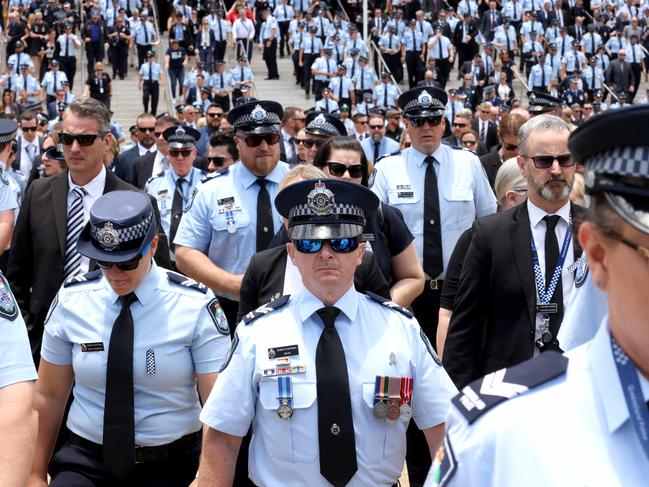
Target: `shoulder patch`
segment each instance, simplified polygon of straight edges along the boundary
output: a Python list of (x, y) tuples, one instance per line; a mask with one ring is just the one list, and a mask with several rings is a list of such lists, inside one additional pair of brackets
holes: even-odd
[(207, 292), (207, 286), (193, 279), (187, 277), (181, 274), (171, 271), (167, 271), (167, 276), (169, 281), (184, 287), (195, 289), (199, 291), (204, 294), (208, 293)]
[(422, 328), (420, 328), (420, 335), (429, 353), (435, 362), (440, 366), (442, 366), (442, 363), (432, 345), (429, 339)]
[(16, 302), (6, 277), (0, 272), (0, 316), (10, 321), (12, 321), (16, 319), (19, 313), (19, 308), (17, 302)]
[(229, 327), (226, 316), (223, 311), (217, 298), (213, 298), (206, 306), (206, 308), (209, 314), (212, 318), (215, 324), (218, 331), (223, 335), (229, 335)]
[(575, 287), (580, 288), (585, 282), (588, 276), (589, 268), (585, 252), (578, 260), (576, 269), (575, 278)]
[(501, 369), (473, 382), (462, 389), (461, 393), (453, 398), (452, 402), (459, 411), (467, 420), (470, 425), (489, 410), (506, 400), (524, 393), (531, 389), (540, 385), (565, 373), (568, 363), (568, 358), (557, 352), (548, 351), (536, 358), (522, 363), (510, 368)]
[(102, 276), (101, 269), (96, 269), (98, 270), (93, 271), (83, 274), (79, 274), (71, 277), (67, 279), (63, 286), (66, 288), (80, 283), (92, 281), (98, 279)]
[(366, 291), (366, 295), (373, 300), (387, 307), (395, 310), (409, 318), (414, 318), (413, 314), (405, 308), (404, 308), (397, 304), (392, 301), (388, 300), (387, 299), (372, 292)]
[(289, 302), (290, 295), (283, 295), (261, 306), (255, 310), (248, 313), (242, 319), (245, 325), (248, 325), (258, 318), (266, 315), (277, 309), (282, 307)]
[(183, 212), (186, 212), (190, 210), (193, 204), (193, 202), (198, 191), (198, 186), (196, 186), (192, 191), (192, 192), (185, 207), (184, 206)]
[(48, 322), (54, 310), (58, 304), (59, 298), (59, 294), (57, 293), (54, 298), (49, 308), (44, 321), (45, 326)]
[(230, 362), (235, 351), (239, 343), (239, 340), (238, 335), (235, 330), (233, 339), (229, 350), (219, 371), (218, 372), (219, 374), (224, 371)]
[(457, 467), (457, 463), (450, 440), (447, 434), (444, 439), (444, 443), (437, 452), (434, 459), (425, 485), (432, 485), (440, 487), (447, 485), (454, 475)]
[[(376, 175), (376, 169), (377, 168), (373, 167), (371, 172), (368, 178), (367, 187), (369, 188), (373, 187)], [(379, 157), (376, 162), (377, 162), (381, 159)]]

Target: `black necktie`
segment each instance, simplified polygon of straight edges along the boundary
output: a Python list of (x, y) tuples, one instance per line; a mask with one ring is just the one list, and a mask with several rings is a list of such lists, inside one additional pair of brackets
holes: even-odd
[(384, 95), (383, 99), (383, 103), (386, 108), (388, 105), (388, 91), (387, 86), (389, 85), (384, 84), (383, 86), (384, 90), (382, 91), (384, 91), (383, 95)]
[[(555, 228), (560, 218), (558, 215), (547, 215), (542, 219), (546, 222), (545, 245), (545, 284), (547, 289), (559, 259), (559, 246), (555, 231)], [(562, 279), (560, 275), (552, 298), (550, 297), (551, 302), (556, 302), (558, 307), (558, 312), (550, 315), (550, 331), (555, 338), (563, 318), (563, 308)]]
[(335, 321), (340, 311), (337, 307), (328, 307), (320, 308), (317, 312), (324, 324), (324, 329), (319, 340), (316, 351), (317, 399), (318, 403), (318, 435), (320, 459), (320, 472), (332, 485), (341, 487), (346, 485), (354, 475), (358, 468), (356, 457), (354, 429), (347, 368), (344, 350), (335, 326)]
[(260, 186), (257, 199), (257, 214), (256, 237), (256, 251), (259, 252), (266, 249), (274, 234), (274, 227), (272, 213), (272, 209), (269, 192), (266, 187), (268, 181), (263, 178), (257, 178), (257, 184)]
[(138, 299), (134, 293), (119, 297), (122, 307), (120, 313), (114, 323), (111, 334), (109, 345), (107, 364), (103, 432), (103, 462), (107, 469), (119, 479), (124, 478), (133, 467), (135, 460), (133, 361), (133, 344), (134, 328), (130, 305)]
[(183, 184), (187, 181), (183, 178), (179, 178), (176, 182), (176, 186), (172, 200), (171, 217), (169, 243), (172, 244), (174, 239), (182, 216), (183, 208)]
[(374, 158), (372, 162), (375, 164), (379, 157), (379, 150), (380, 142), (375, 141), (374, 144)]
[(435, 159), (431, 156), (427, 156), (424, 161), (427, 165), (425, 176), (424, 201), (424, 249), (423, 264), (424, 270), (431, 279), (435, 279), (440, 275), (443, 270), (443, 264), (442, 243), (440, 209), (438, 191), (437, 179), (434, 166)]
[(342, 98), (343, 98), (343, 77), (340, 77), (339, 80), (339, 93), (338, 91), (339, 103), (340, 103)]

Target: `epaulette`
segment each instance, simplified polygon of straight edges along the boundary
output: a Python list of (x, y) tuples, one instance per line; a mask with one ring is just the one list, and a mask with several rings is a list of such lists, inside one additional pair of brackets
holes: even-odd
[(229, 168), (226, 168), (224, 171), (220, 172), (215, 172), (207, 174), (207, 176), (199, 181), (203, 184), (212, 180), (216, 179), (221, 176), (227, 175), (229, 172)]
[(379, 157), (374, 163), (375, 164), (385, 158), (398, 155), (401, 153), (401, 150), (400, 150), (387, 154), (385, 154)]
[(207, 286), (193, 279), (187, 277), (179, 273), (171, 271), (167, 271), (167, 276), (170, 282), (177, 284), (184, 287), (195, 289), (199, 291), (204, 294), (208, 293), (207, 292)]
[(493, 372), (463, 388), (461, 392), (452, 399), (452, 403), (467, 420), (469, 424), (473, 423), (482, 415), (494, 407), (506, 400), (522, 394), (533, 388), (538, 386), (565, 373), (568, 363), (568, 358), (555, 351), (548, 351), (535, 358), (512, 367)]
[(394, 302), (372, 292), (366, 291), (366, 295), (374, 301), (375, 301), (404, 315), (409, 318), (413, 318), (413, 314), (405, 308), (402, 307)]
[(161, 177), (164, 176), (164, 171), (161, 172), (153, 176), (147, 180), (146, 184), (148, 184), (155, 180), (156, 179)]
[(63, 286), (67, 288), (68, 287), (81, 283), (95, 280), (100, 278), (102, 274), (101, 269), (96, 269), (98, 270), (93, 271), (83, 274), (76, 275), (71, 277), (66, 280)]
[(275, 310), (280, 308), (287, 304), (290, 298), (290, 295), (283, 295), (278, 298), (267, 303), (261, 306), (255, 310), (250, 312), (245, 315), (242, 319), (245, 325), (248, 325), (258, 318), (267, 315)]

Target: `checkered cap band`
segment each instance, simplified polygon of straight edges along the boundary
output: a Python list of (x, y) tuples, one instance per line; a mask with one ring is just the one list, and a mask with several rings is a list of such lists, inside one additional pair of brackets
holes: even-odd
[(313, 131), (317, 130), (322, 131), (334, 135), (342, 135), (337, 128), (323, 117), (316, 117), (310, 122), (306, 128), (306, 131)]
[(587, 166), (589, 172), (596, 174), (601, 173), (623, 176), (629, 176), (645, 178), (649, 178), (649, 147), (615, 147), (601, 152), (589, 158)]
[(438, 100), (436, 98), (432, 98), (431, 103), (426, 105), (422, 105), (418, 99), (414, 99), (410, 101), (404, 106), (403, 111), (406, 112), (413, 109), (424, 109), (432, 111), (439, 110), (445, 110), (445, 106)]
[[(129, 242), (144, 237), (149, 229), (152, 219), (152, 215), (149, 215), (146, 219), (135, 225), (125, 228), (112, 228), (117, 234), (119, 238), (119, 243)], [(95, 240), (99, 240), (99, 233), (103, 231), (105, 222), (98, 225), (91, 225), (90, 231), (91, 237)]]
[[(352, 216), (362, 218), (364, 218), (364, 213), (361, 207), (355, 205), (345, 204), (337, 204), (332, 207), (331, 212), (332, 215), (347, 216)], [(313, 216), (319, 216), (309, 208), (308, 204), (304, 204), (293, 207), (289, 212), (289, 220), (295, 218)]]
[(251, 114), (245, 114), (240, 117), (236, 119), (233, 125), (236, 127), (252, 125), (266, 125), (281, 124), (281, 121), (277, 114), (273, 112), (267, 111), (266, 116), (263, 120), (258, 120), (254, 118)]
[(14, 139), (16, 132), (12, 132), (8, 134), (4, 134), (0, 135), (0, 143), (4, 143), (12, 141)]

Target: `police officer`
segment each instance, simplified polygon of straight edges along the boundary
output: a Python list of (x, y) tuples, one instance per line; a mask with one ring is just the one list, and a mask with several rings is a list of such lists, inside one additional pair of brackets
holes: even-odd
[(322, 50), (322, 56), (318, 57), (312, 65), (311, 69), (311, 73), (314, 79), (313, 84), (313, 91), (317, 102), (322, 98), (322, 89), (328, 85), (331, 78), (336, 76), (337, 72), (336, 62), (331, 57), (332, 51), (329, 47)]
[(430, 450), (442, 441), (449, 397), (455, 389), (416, 320), (406, 309), (375, 295), (361, 295), (353, 286), (354, 273), (366, 249), (360, 241), (365, 221), (378, 208), (379, 199), (363, 186), (342, 180), (323, 179), (297, 182), (284, 189), (275, 200), (278, 211), (288, 220), (288, 255), (300, 274), (304, 287), (293, 296), (283, 296), (246, 315), (236, 331), (230, 354), (200, 418), (208, 427), (199, 477), (199, 486), (231, 484), (234, 460), (241, 438), (252, 422), (254, 434), (250, 448), (250, 478), (259, 486), (317, 486), (393, 486), (398, 481), (404, 460), (406, 427), (411, 416), (425, 432)]
[(328, 86), (332, 92), (332, 97), (341, 107), (344, 103), (348, 107), (353, 106), (355, 99), (355, 94), (352, 80), (346, 76), (346, 67), (342, 64), (337, 65), (337, 76), (330, 78)]
[[(161, 75), (161, 65), (154, 60), (155, 55), (153, 51), (148, 51), (146, 55), (146, 62), (141, 65), (139, 70), (138, 89), (143, 91), (143, 101), (144, 111), (156, 115), (159, 96), (159, 90)], [(151, 101), (151, 111), (149, 112), (149, 101)]]
[(19, 126), (14, 120), (2, 119), (0, 123), (0, 252), (0, 272), (6, 272), (13, 229), (22, 200), (22, 193), (26, 183), (25, 178), (19, 171), (13, 170), (8, 162), (14, 159), (15, 155), (13, 146), (11, 142), (14, 139)]
[[(433, 87), (411, 89), (403, 93), (398, 100), (412, 146), (399, 154), (381, 159), (376, 166), (376, 175), (372, 189), (384, 203), (394, 206), (403, 214), (406, 224), (415, 236), (415, 246), (422, 263), (426, 278), (424, 291), (412, 304), (413, 311), (428, 337), (436, 337), (440, 296), (446, 265), (461, 233), (470, 227), (476, 218), (494, 213), (496, 209), (496, 200), (480, 162), (474, 153), (453, 148), (441, 143), (445, 128), (444, 114), (447, 97), (443, 90)], [(424, 456), (410, 458), (409, 475), (414, 481), (423, 482), (430, 462), (423, 450)], [(414, 444), (409, 445), (409, 456), (422, 452), (421, 441), (413, 438)]]
[(114, 80), (118, 76), (122, 81), (127, 74), (128, 64), (128, 51), (129, 43), (132, 38), (130, 28), (125, 24), (123, 17), (118, 17), (113, 26), (109, 28), (108, 41), (109, 39), (109, 53), (113, 70), (112, 76)]
[(208, 179), (198, 190), (186, 209), (174, 240), (178, 268), (187, 275), (209, 286), (218, 295), (226, 315), (234, 321), (238, 307), (239, 290), (243, 274), (253, 253), (265, 249), (276, 231), (280, 228), (281, 220), (271, 203), (279, 184), (288, 170), (288, 164), (279, 161), (281, 120), (283, 112), (280, 104), (270, 101), (257, 101), (240, 105), (229, 111), (227, 119), (234, 127), (236, 143), (241, 163), (233, 165), (225, 174)]
[(50, 307), (45, 327), (36, 402), (40, 420), (40, 431), (32, 476), (45, 484), (49, 460), (70, 389), (74, 383), (73, 401), (67, 419), (70, 438), (54, 456), (50, 465), (51, 486), (88, 485), (132, 485), (165, 486), (188, 485), (195, 476), (200, 446), (199, 398), (206, 401), (230, 342), (227, 321), (212, 293), (202, 285), (181, 275), (158, 267), (152, 258), (158, 244), (157, 223), (149, 197), (141, 191), (119, 190), (102, 195), (90, 209), (90, 219), (78, 241), (78, 252), (97, 263), (98, 270), (71, 278), (64, 284)]
[(268, 75), (266, 80), (274, 80), (279, 78), (277, 63), (277, 51), (278, 39), (280, 39), (280, 32), (278, 23), (268, 7), (262, 11), (263, 23), (260, 30), (259, 37), (260, 43), (263, 47), (263, 58), (267, 67)]
[(312, 66), (319, 54), (323, 46), (323, 44), (319, 37), (316, 36), (318, 27), (312, 26), (309, 29), (309, 35), (305, 40), (303, 44), (299, 49), (298, 61), (298, 65), (302, 70), (303, 77), (302, 79), (307, 101), (310, 97), (312, 73)]
[(151, 52), (152, 44), (157, 41), (156, 36), (155, 29), (152, 23), (148, 21), (146, 15), (140, 15), (141, 21), (138, 27), (134, 29), (135, 42), (137, 50), (138, 60), (138, 65), (142, 65), (147, 56), (148, 52)]
[(587, 190), (593, 197), (593, 215), (580, 226), (579, 239), (586, 253), (593, 281), (599, 289), (608, 293), (609, 311), (591, 342), (562, 356), (551, 352), (531, 361), (492, 374), (471, 384), (454, 400), (449, 422), (446, 452), (438, 454), (452, 460), (455, 469), (442, 467), (436, 474), (449, 479), (444, 485), (465, 486), (480, 478), (480, 485), (508, 486), (519, 485), (644, 485), (649, 467), (649, 438), (644, 434), (649, 415), (646, 404), (649, 394), (647, 386), (649, 365), (644, 345), (648, 340), (646, 287), (649, 283), (649, 174), (642, 154), (647, 148), (647, 141), (636, 128), (649, 123), (649, 106), (634, 106), (604, 113), (587, 121), (570, 135), (568, 144), (574, 159), (585, 165)]
[(231, 74), (225, 71), (225, 64), (222, 60), (215, 61), (215, 71), (210, 78), (208, 83), (213, 95), (214, 101), (222, 107), (224, 111), (229, 111), (230, 107), (230, 93), (234, 91), (234, 83)]
[(41, 82), (42, 91), (42, 95), (46, 100), (47, 106), (55, 100), (57, 91), (63, 88), (63, 82), (68, 80), (65, 73), (60, 71), (59, 66), (59, 62), (53, 59), (50, 63), (51, 70), (46, 72)]
[(237, 99), (241, 97), (241, 86), (245, 84), (251, 84), (254, 80), (254, 75), (247, 62), (247, 58), (241, 55), (238, 59), (238, 65), (232, 68), (229, 72), (234, 88), (232, 92), (232, 97), (233, 105)]
[[(205, 177), (206, 173), (194, 167), (193, 164), (196, 157), (196, 143), (200, 136), (200, 132), (190, 127), (182, 127), (177, 125), (168, 128), (162, 133), (162, 137), (167, 141), (168, 149), (168, 160), (170, 164), (170, 168), (154, 176), (146, 182), (145, 191), (156, 198), (161, 219), (162, 226), (170, 241), (173, 241), (182, 217), (182, 211), (188, 204), (199, 182)], [(171, 252), (172, 261), (176, 260)]]

